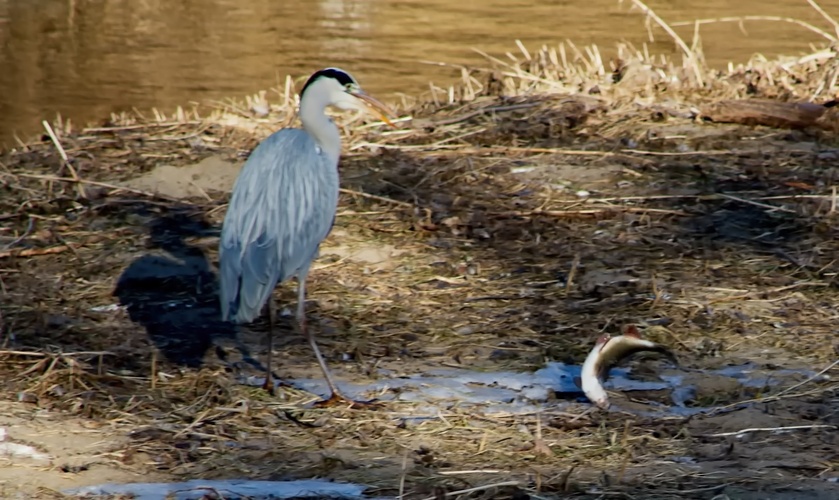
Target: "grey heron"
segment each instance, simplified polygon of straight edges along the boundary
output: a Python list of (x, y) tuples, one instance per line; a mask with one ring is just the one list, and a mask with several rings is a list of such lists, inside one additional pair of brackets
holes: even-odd
[(376, 110), (385, 122), (392, 126), (387, 117), (393, 113), (383, 104), (364, 92), (350, 74), (338, 68), (327, 68), (316, 72), (308, 79), (300, 94), (299, 116), (303, 129), (286, 128), (273, 133), (254, 149), (236, 180), (222, 227), (219, 250), (221, 319), (241, 324), (251, 322), (259, 316), (267, 302), (269, 325), (265, 388), (273, 393), (271, 362), (275, 310), (271, 296), (276, 286), (294, 276), (298, 282), (298, 300), (296, 318), (301, 332), (309, 342), (332, 394), (328, 401), (347, 400), (338, 390), (313, 335), (309, 332), (305, 314), (306, 280), (312, 261), (317, 257), (320, 244), (330, 232), (334, 222), (339, 194), (339, 177), (337, 169), (341, 150), (340, 130), (324, 112), (329, 105), (344, 110)]

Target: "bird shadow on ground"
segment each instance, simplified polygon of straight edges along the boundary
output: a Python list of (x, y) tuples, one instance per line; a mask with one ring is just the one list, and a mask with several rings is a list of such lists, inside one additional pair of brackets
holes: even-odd
[(151, 252), (133, 261), (120, 276), (113, 294), (126, 309), (132, 321), (142, 325), (146, 330), (149, 339), (168, 361), (178, 365), (196, 368), (202, 366), (207, 353), (214, 347), (219, 358), (226, 362), (226, 356), (220, 345), (233, 342), (246, 363), (262, 368), (238, 339), (235, 325), (221, 320), (217, 279), (203, 250), (186, 242), (185, 238), (211, 236), (217, 232), (199, 212), (177, 209), (150, 219), (148, 223)]

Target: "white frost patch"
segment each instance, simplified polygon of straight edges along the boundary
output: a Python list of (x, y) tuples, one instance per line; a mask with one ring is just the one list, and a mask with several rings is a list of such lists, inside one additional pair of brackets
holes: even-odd
[(324, 480), (270, 481), (230, 480), (192, 480), (178, 483), (145, 483), (105, 484), (66, 490), (63, 494), (80, 496), (87, 495), (130, 495), (136, 500), (158, 500), (162, 499), (185, 500), (200, 499), (218, 496), (227, 499), (275, 499), (298, 498), (361, 498), (365, 487), (360, 485), (345, 483), (336, 483)]
[(0, 427), (0, 455), (6, 456), (12, 458), (24, 458), (39, 461), (48, 461), (52, 458), (50, 456), (39, 451), (32, 446), (7, 441), (7, 431), (5, 427)]
[[(441, 403), (452, 402), (459, 404), (490, 405), (499, 411), (516, 412), (532, 412), (535, 404), (544, 403), (555, 393), (579, 396), (583, 402), (583, 392), (576, 382), (580, 378), (581, 366), (552, 362), (534, 372), (481, 372), (464, 369), (445, 368), (429, 370), (421, 374), (397, 377), (387, 370), (378, 370), (383, 378), (369, 384), (358, 384), (342, 380), (338, 385), (346, 396), (359, 400), (365, 400), (373, 395), (383, 401), (393, 400), (429, 404), (436, 407)], [(611, 371), (611, 377), (605, 385), (609, 388), (623, 391), (667, 389), (671, 386), (666, 382), (646, 382), (631, 379), (627, 370), (616, 368)], [(302, 390), (325, 397), (330, 393), (327, 386), (322, 379), (297, 379), (291, 383)], [(250, 377), (243, 382), (248, 385), (261, 386), (265, 379), (260, 377)], [(430, 414), (437, 414), (436, 408)]]
[[(383, 401), (403, 401), (422, 404), (413, 410), (414, 417), (420, 419), (437, 415), (441, 408), (453, 406), (475, 406), (474, 410), (486, 413), (527, 413), (543, 408), (548, 401), (556, 409), (578, 402), (588, 403), (579, 385), (581, 366), (551, 362), (535, 372), (481, 372), (465, 369), (444, 368), (428, 370), (420, 374), (398, 377), (394, 372), (384, 369), (379, 370), (380, 379), (368, 384), (359, 384), (344, 380), (338, 381), (339, 387), (346, 396), (361, 401), (373, 398)], [(613, 368), (604, 386), (608, 390), (625, 392), (638, 391), (670, 391), (671, 405), (649, 403), (649, 415), (664, 414), (685, 416), (705, 412), (708, 408), (688, 406), (687, 402), (695, 395), (694, 381), (688, 375), (693, 372), (700, 376), (705, 373), (732, 377), (744, 386), (766, 381), (770, 373), (775, 374), (812, 376), (808, 370), (760, 370), (749, 364), (707, 371), (672, 368), (664, 369), (656, 382), (633, 379), (628, 368)], [(298, 388), (325, 398), (330, 394), (324, 380), (318, 378), (287, 381)], [(265, 379), (261, 377), (248, 377), (241, 380), (246, 385), (261, 386)]]
[(111, 304), (104, 306), (96, 306), (91, 308), (90, 311), (100, 313), (113, 312), (126, 309), (118, 304)]

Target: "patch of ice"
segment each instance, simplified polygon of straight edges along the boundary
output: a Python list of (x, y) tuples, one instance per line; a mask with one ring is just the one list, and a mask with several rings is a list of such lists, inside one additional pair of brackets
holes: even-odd
[[(534, 372), (481, 372), (465, 369), (450, 368), (431, 370), (413, 376), (387, 378), (390, 372), (382, 369), (379, 373), (384, 379), (365, 385), (345, 382), (338, 384), (347, 396), (362, 400), (374, 393), (382, 400), (394, 400), (412, 402), (442, 403), (447, 401), (470, 405), (484, 405), (493, 404), (505, 407), (504, 411), (519, 411), (536, 403), (547, 402), (554, 392), (565, 396), (584, 395), (574, 380), (579, 379), (581, 367), (577, 365), (569, 365), (559, 362), (552, 362)], [(669, 389), (671, 385), (666, 382), (646, 382), (629, 379), (627, 370), (614, 369), (606, 387), (621, 391)], [(328, 388), (322, 379), (298, 379), (293, 383), (299, 388), (324, 397), (328, 396)], [(262, 383), (261, 379), (254, 379), (249, 384), (256, 385)]]
[(736, 365), (724, 367), (710, 372), (735, 379), (743, 386), (753, 388), (760, 388), (777, 384), (778, 379), (796, 376), (812, 377), (816, 374), (812, 370), (790, 369), (762, 369), (751, 363), (741, 365)]
[[(392, 370), (382, 369), (378, 372), (380, 379), (367, 385), (343, 381), (338, 384), (345, 395), (354, 399), (363, 400), (374, 397), (382, 401), (402, 401), (422, 404), (413, 410), (413, 418), (435, 418), (441, 409), (454, 406), (469, 407), (479, 406), (484, 413), (525, 413), (544, 409), (549, 400), (552, 408), (558, 409), (571, 404), (575, 401), (586, 402), (582, 389), (577, 385), (581, 371), (580, 365), (569, 365), (559, 362), (551, 362), (535, 372), (481, 372), (467, 369), (447, 368), (433, 369), (411, 376), (397, 376)], [(627, 392), (636, 391), (671, 391), (672, 405), (649, 402), (646, 410), (633, 411), (639, 415), (656, 416), (687, 416), (708, 411), (711, 407), (688, 407), (687, 403), (695, 397), (696, 390), (686, 373), (669, 371), (661, 374), (658, 381), (644, 381), (631, 378), (629, 369), (613, 368), (604, 386), (608, 390)], [(812, 376), (805, 370), (759, 370), (752, 363), (701, 372), (733, 378), (743, 386), (764, 386), (769, 380), (776, 384), (779, 378), (795, 375)], [(323, 379), (297, 379), (292, 384), (301, 389), (325, 397), (330, 393)], [(264, 378), (251, 377), (243, 383), (256, 386), (263, 385)]]
[(91, 308), (90, 311), (95, 312), (102, 313), (109, 312), (113, 312), (125, 309), (125, 307), (115, 303), (110, 305), (102, 306), (96, 306)]
[(8, 434), (5, 427), (0, 427), (0, 455), (6, 456), (10, 458), (25, 458), (38, 461), (48, 461), (52, 458), (50, 456), (39, 451), (35, 448), (33, 446), (7, 441)]
[(263, 499), (312, 498), (361, 498), (365, 487), (349, 483), (336, 483), (324, 480), (270, 481), (233, 480), (192, 480), (178, 483), (145, 483), (105, 484), (72, 489), (63, 492), (67, 495), (83, 496), (96, 495), (130, 495), (136, 500), (158, 500), (164, 498), (176, 500), (187, 500), (207, 498), (218, 493), (226, 499)]
[(665, 375), (660, 377), (669, 384), (674, 389), (671, 395), (671, 399), (676, 406), (683, 408), (686, 406), (686, 402), (695, 398), (696, 392), (696, 388), (693, 386), (683, 386), (683, 376), (669, 376)]

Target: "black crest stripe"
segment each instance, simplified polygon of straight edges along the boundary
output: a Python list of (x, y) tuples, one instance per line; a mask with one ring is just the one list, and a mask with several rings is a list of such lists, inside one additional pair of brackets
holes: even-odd
[(357, 85), (357, 83), (353, 77), (343, 70), (336, 68), (327, 68), (316, 72), (308, 79), (301, 92), (301, 96), (309, 86), (319, 79), (323, 77), (333, 78), (342, 85), (353, 84)]

